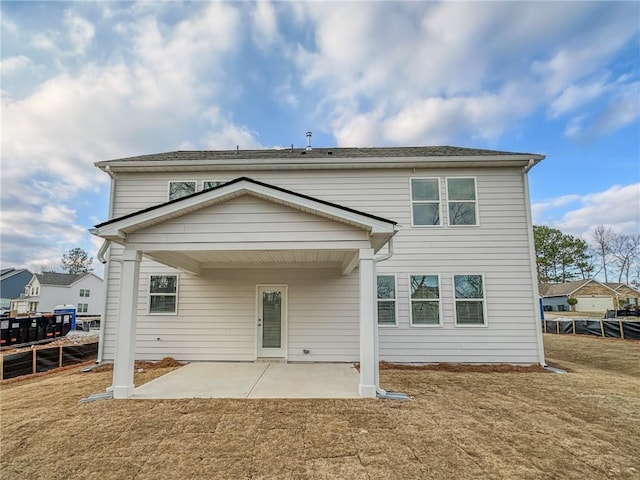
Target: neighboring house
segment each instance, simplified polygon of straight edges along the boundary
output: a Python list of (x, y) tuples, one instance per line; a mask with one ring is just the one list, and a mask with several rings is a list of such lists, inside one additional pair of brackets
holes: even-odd
[(640, 291), (639, 291), (627, 284), (623, 283), (617, 283), (609, 282), (604, 284), (614, 290), (618, 296), (618, 309), (627, 306), (636, 307), (640, 306)]
[(569, 311), (570, 307), (567, 302), (568, 297), (572, 297), (576, 298), (578, 302), (575, 306), (575, 311), (582, 312), (593, 312), (604, 313), (608, 310), (617, 308), (617, 294), (613, 289), (602, 283), (594, 279), (583, 280), (554, 284), (539, 284), (539, 291), (542, 298), (543, 308), (549, 311)]
[(12, 309), (19, 313), (52, 312), (56, 306), (64, 304), (72, 304), (76, 307), (78, 315), (101, 315), (104, 305), (104, 290), (103, 280), (93, 273), (71, 274), (51, 272), (46, 272), (32, 275), (31, 279), (24, 288), (24, 292), (20, 297), (12, 299)]
[(12, 299), (19, 296), (23, 292), (26, 285), (32, 277), (33, 275), (28, 269), (5, 268), (0, 271), (0, 308), (5, 309), (10, 309)]
[(182, 151), (99, 162), (95, 165), (112, 176), (111, 218), (91, 231), (106, 241), (98, 255), (99, 260), (110, 246), (106, 268), (108, 298), (98, 360), (115, 360), (113, 392), (116, 399), (133, 395), (133, 359), (159, 360), (167, 355), (185, 361), (253, 361), (260, 357), (299, 362), (360, 362), (360, 394), (374, 397), (378, 388), (377, 357), (392, 362), (544, 363), (527, 174), (545, 156), (452, 147), (414, 147), (410, 148), (337, 148), (241, 151)]

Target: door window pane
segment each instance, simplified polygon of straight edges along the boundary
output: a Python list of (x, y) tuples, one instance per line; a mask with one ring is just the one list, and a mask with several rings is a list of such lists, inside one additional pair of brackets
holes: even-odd
[(282, 297), (281, 292), (263, 292), (262, 301), (262, 348), (281, 348), (281, 333), (282, 324), (281, 320), (282, 306)]

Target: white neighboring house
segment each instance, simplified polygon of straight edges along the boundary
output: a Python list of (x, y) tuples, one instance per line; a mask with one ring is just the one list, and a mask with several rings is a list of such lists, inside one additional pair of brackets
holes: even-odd
[(78, 315), (101, 315), (104, 305), (104, 282), (101, 278), (92, 273), (72, 274), (49, 272), (34, 274), (25, 287), (25, 292), (19, 297), (12, 300), (12, 310), (17, 310), (18, 313), (52, 312), (56, 306), (64, 304), (72, 304), (76, 307)]
[(300, 362), (360, 362), (360, 395), (370, 397), (379, 392), (378, 358), (394, 362), (447, 362), (544, 364), (527, 172), (545, 156), (454, 147), (412, 147), (404, 148), (335, 148), (238, 151), (181, 151), (98, 162), (97, 166), (112, 177), (110, 219), (91, 231), (106, 240), (97, 257), (109, 252), (105, 275), (108, 293), (98, 360), (115, 360), (113, 390), (116, 399), (133, 395), (133, 359), (159, 360), (167, 355), (184, 361), (253, 361), (261, 357)]

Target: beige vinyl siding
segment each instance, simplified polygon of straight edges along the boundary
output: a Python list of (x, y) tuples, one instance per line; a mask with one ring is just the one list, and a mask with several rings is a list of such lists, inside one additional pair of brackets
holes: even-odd
[[(243, 176), (396, 221), (400, 230), (394, 239), (395, 255), (377, 266), (377, 274), (396, 274), (398, 278), (398, 327), (380, 329), (380, 358), (391, 361), (418, 362), (447, 361), (534, 363), (538, 361), (535, 330), (536, 306), (533, 300), (522, 172), (519, 168), (397, 169), (294, 171), (221, 171), (187, 172), (188, 180), (198, 180), (198, 186), (212, 178), (229, 180)], [(179, 174), (161, 173), (118, 173), (113, 214), (117, 217), (166, 201), (168, 181), (184, 179)], [(408, 274), (424, 271), (441, 277), (442, 327), (423, 329), (410, 327)], [(452, 274), (484, 274), (487, 308), (487, 328), (455, 327)], [(440, 177), (442, 225), (426, 228), (411, 228), (410, 181), (412, 177)], [(446, 206), (446, 179), (450, 177), (474, 177), (476, 181), (479, 225), (449, 227)], [(307, 342), (317, 341), (335, 351), (334, 359), (352, 360), (341, 354), (342, 336), (336, 333), (330, 342), (316, 324), (300, 323), (290, 312), (289, 330), (300, 333), (302, 340), (296, 340), (296, 348)], [(338, 290), (334, 298), (321, 300), (320, 305), (330, 305), (332, 314), (341, 318), (339, 302), (349, 294), (357, 307), (358, 289)], [(213, 343), (202, 349), (198, 338), (194, 337), (192, 348), (199, 358), (221, 358), (213, 349)], [(180, 279), (180, 309), (184, 306), (183, 288), (189, 290), (192, 279), (182, 272)], [(237, 338), (238, 350), (233, 359), (248, 358), (246, 341)], [(274, 211), (270, 223), (274, 236), (280, 230), (279, 212)], [(237, 274), (249, 277), (256, 272), (277, 276), (278, 270), (241, 271)], [(253, 228), (248, 217), (235, 222), (245, 233)], [(113, 313), (109, 313), (107, 327), (108, 337), (113, 334)], [(109, 305), (113, 305), (117, 289), (111, 280)], [(182, 320), (186, 326), (199, 324), (194, 315)], [(317, 314), (313, 303), (309, 303), (308, 319)], [(216, 211), (213, 207), (205, 220), (214, 222)], [(116, 281), (119, 269), (114, 261), (111, 276)], [(245, 324), (238, 324), (239, 337), (247, 332)], [(273, 278), (262, 283), (287, 283)], [(297, 301), (290, 290), (289, 303)], [(149, 347), (140, 345), (140, 352), (147, 352)], [(252, 291), (249, 305), (255, 309)], [(169, 228), (181, 228), (178, 221)], [(357, 322), (353, 331), (357, 342)], [(169, 230), (161, 234), (174, 235)], [(239, 307), (235, 305), (231, 311), (236, 312)], [(210, 225), (198, 228), (213, 229)], [(193, 221), (201, 214), (193, 214)], [(185, 224), (183, 228), (197, 228)]]
[(174, 243), (191, 242), (244, 243), (273, 242), (287, 242), (293, 239), (300, 242), (321, 241), (353, 241), (358, 243), (368, 240), (368, 232), (343, 224), (338, 223), (313, 215), (297, 211), (287, 206), (275, 204), (262, 199), (247, 195), (216, 205), (146, 228), (142, 231), (128, 234), (127, 242), (138, 244), (170, 242)]
[[(158, 360), (166, 356), (188, 361), (203, 360), (225, 360), (250, 361), (256, 359), (256, 284), (288, 284), (288, 361), (357, 361), (359, 353), (358, 302), (358, 273), (343, 277), (338, 270), (326, 268), (302, 269), (211, 269), (204, 275), (197, 277), (180, 273), (178, 315), (148, 315), (148, 281), (151, 274), (171, 270), (145, 260), (141, 268), (136, 341), (136, 359)], [(113, 359), (115, 333), (114, 322), (107, 322), (105, 359)], [(108, 318), (113, 318), (117, 311), (117, 301), (108, 304)], [(310, 353), (304, 354), (303, 349), (308, 349)]]

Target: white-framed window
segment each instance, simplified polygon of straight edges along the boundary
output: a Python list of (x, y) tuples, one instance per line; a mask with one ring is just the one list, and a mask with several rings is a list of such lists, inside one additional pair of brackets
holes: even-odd
[(77, 313), (88, 313), (88, 304), (86, 303), (78, 303), (77, 308)]
[(39, 287), (36, 287), (35, 290), (35, 294), (36, 296), (39, 295)]
[(476, 181), (474, 177), (450, 177), (446, 179), (447, 183), (447, 201), (448, 207), (449, 225), (454, 226), (474, 226), (478, 225), (478, 215), (477, 202)]
[(378, 324), (380, 326), (396, 326), (397, 322), (397, 305), (396, 296), (397, 288), (395, 275), (377, 275), (377, 302)]
[(169, 201), (178, 199), (192, 194), (196, 192), (196, 181), (169, 181), (169, 192), (168, 197)]
[(173, 273), (168, 275), (151, 275), (149, 287), (149, 313), (154, 314), (173, 314), (177, 313), (177, 302), (178, 280), (178, 276)]
[(487, 322), (484, 277), (482, 275), (476, 274), (453, 275), (456, 326), (486, 326)]
[(37, 312), (38, 310), (38, 308), (39, 302), (29, 302), (28, 304), (28, 308), (29, 312)]
[(82, 297), (90, 297), (90, 289), (80, 289), (80, 293), (79, 296)]
[(410, 293), (410, 299), (411, 307), (410, 312), (411, 326), (441, 326), (441, 321), (440, 280), (439, 275), (409, 275)]
[(215, 181), (212, 180), (208, 181), (203, 181), (203, 185), (202, 190), (205, 191), (219, 186), (228, 182), (224, 181)]
[(441, 225), (440, 205), (440, 182), (439, 178), (412, 178), (410, 182), (411, 198), (411, 210), (412, 226), (437, 226)]

